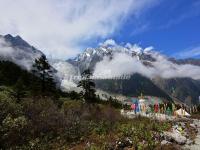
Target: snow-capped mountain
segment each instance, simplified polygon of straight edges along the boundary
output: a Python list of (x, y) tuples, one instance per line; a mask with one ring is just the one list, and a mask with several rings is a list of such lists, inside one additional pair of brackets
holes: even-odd
[[(73, 59), (66, 60), (74, 66), (78, 68), (80, 72), (81, 72), (88, 68), (92, 70), (94, 76), (98, 75), (103, 76), (104, 79), (109, 78), (106, 80), (101, 79), (96, 81), (97, 88), (107, 91), (124, 95), (132, 96), (133, 95), (138, 95), (142, 92), (146, 94), (157, 96), (162, 96), (168, 98), (172, 95), (177, 98), (181, 99), (182, 102), (189, 96), (193, 97), (193, 102), (197, 103), (200, 92), (200, 69), (199, 65), (200, 60), (196, 60), (190, 59), (180, 60), (173, 58), (167, 57), (156, 51), (151, 47), (143, 48), (135, 44), (128, 44), (123, 45), (108, 41), (100, 45), (96, 48), (88, 48), (82, 53)], [(132, 76), (131, 79), (122, 81), (123, 80), (112, 80), (112, 76), (120, 76), (124, 74), (129, 74)]]
[[(95, 48), (88, 48), (82, 53), (73, 59), (66, 60), (74, 66), (79, 69), (79, 72), (83, 72), (84, 70), (89, 69), (94, 73), (102, 74), (100, 72), (111, 72), (112, 75), (119, 76), (125, 74), (131, 74), (138, 73), (152, 79), (158, 77), (169, 79), (170, 78), (182, 78), (186, 77), (198, 80), (200, 79), (200, 73), (199, 60), (195, 60), (189, 59), (181, 60), (173, 59), (162, 54), (157, 51), (152, 47), (143, 48), (135, 44), (130, 44), (130, 43), (123, 45), (116, 44), (115, 42), (106, 42)], [(111, 77), (107, 74), (106, 75), (107, 77)], [(187, 71), (190, 70), (190, 72)]]
[[(63, 90), (76, 90), (76, 85), (77, 81), (72, 77), (80, 76), (81, 72), (88, 68), (92, 70), (93, 75), (99, 75), (108, 78), (106, 81), (101, 79), (95, 80), (97, 88), (101, 89), (107, 92), (116, 93), (128, 96), (134, 96), (142, 94), (140, 93), (168, 98), (172, 95), (184, 101), (189, 96), (193, 97), (193, 102), (197, 103), (200, 92), (200, 69), (199, 65), (200, 60), (189, 59), (179, 60), (165, 56), (156, 51), (151, 47), (143, 48), (135, 44), (116, 44), (113, 40), (109, 40), (95, 48), (88, 48), (76, 57), (74, 59), (70, 59), (66, 61), (58, 60), (49, 60), (51, 66), (55, 69), (56, 79), (60, 84)], [(9, 60), (29, 70), (37, 57), (44, 55), (41, 51), (30, 45), (19, 36), (8, 35), (0, 36), (0, 60)], [(131, 75), (131, 78), (127, 80), (109, 80), (109, 77), (124, 75), (122, 74), (127, 74)]]
[(98, 47), (96, 48), (88, 48), (82, 53), (73, 59), (70, 59), (66, 61), (68, 62), (79, 68), (81, 72), (88, 68), (94, 71), (94, 68), (97, 63), (101, 61), (106, 57), (107, 57), (111, 60), (114, 56), (116, 54), (125, 54), (135, 58), (145, 64), (148, 64), (149, 61), (155, 61), (155, 58), (152, 57), (153, 52), (151, 52), (152, 48), (153, 47), (150, 47), (143, 49), (139, 46), (135, 44), (136, 45), (127, 44), (124, 46), (117, 45), (116, 43), (114, 44), (102, 44)]

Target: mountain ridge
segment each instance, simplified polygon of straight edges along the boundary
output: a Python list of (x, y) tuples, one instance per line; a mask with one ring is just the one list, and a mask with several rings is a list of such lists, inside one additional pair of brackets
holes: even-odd
[[(200, 67), (200, 59), (194, 59), (190, 58), (184, 59), (177, 59), (165, 56), (155, 51), (150, 47), (143, 49), (137, 45), (132, 45), (128, 47), (127, 46), (123, 47), (118, 45), (101, 45), (96, 48), (89, 48), (79, 55), (73, 59), (68, 60), (66, 61), (79, 68), (81, 72), (88, 68), (94, 72), (96, 65), (100, 62), (107, 56), (109, 61), (104, 64), (106, 68), (106, 66), (113, 58), (114, 53), (122, 53), (130, 55), (132, 57), (134, 57), (139, 61), (145, 66), (151, 68), (155, 67), (156, 61), (159, 61), (157, 57), (161, 57), (165, 61), (169, 62), (170, 68), (171, 66), (172, 71), (176, 71), (175, 65), (180, 66), (183, 68), (189, 66), (196, 67)], [(198, 104), (198, 97), (200, 94), (200, 79), (193, 79), (183, 75), (184, 76), (178, 77), (174, 77), (164, 78), (156, 76), (148, 79), (149, 87), (153, 87), (152, 83), (160, 89), (167, 95), (170, 97), (174, 97), (180, 99), (183, 103), (187, 97), (191, 96), (193, 100), (193, 103)], [(121, 81), (119, 83), (113, 82), (108, 85), (107, 81), (100, 80), (100, 81), (96, 80), (97, 87), (103, 90), (109, 90), (108, 87), (112, 87), (117, 84), (119, 85)], [(143, 79), (143, 75), (139, 74), (135, 81), (132, 80), (132, 86), (129, 84), (130, 80), (126, 83), (129, 88), (133, 88), (133, 92), (136, 88), (133, 84), (137, 84), (137, 79)], [(122, 90), (125, 94), (132, 95), (137, 95), (145, 89), (148, 88), (144, 88), (138, 93), (132, 92), (132, 94), (128, 89), (124, 91)], [(119, 86), (118, 89), (112, 90), (111, 88), (110, 92), (117, 92), (121, 91)], [(171, 82), (174, 80), (179, 82), (172, 82), (175, 84), (171, 86)], [(175, 95), (171, 90), (173, 87), (175, 90)], [(181, 92), (182, 89), (185, 93)], [(134, 75), (136, 73), (133, 73), (133, 77)], [(179, 83), (183, 83), (182, 85)]]
[(3, 60), (8, 60), (13, 62), (17, 64), (26, 69), (30, 70), (33, 63), (35, 59), (41, 56), (42, 55), (44, 55), (41, 51), (32, 46), (27, 42), (20, 37), (19, 35), (15, 36), (13, 36), (9, 34), (8, 34), (4, 36), (2, 34), (0, 37), (0, 50), (1, 48), (0, 54), (0, 58)]
[[(197, 78), (200, 76), (195, 76), (195, 72), (193, 74), (192, 73), (185, 77), (183, 73), (177, 74), (181, 77), (172, 76), (168, 78), (159, 77), (158, 75), (166, 71), (167, 69), (163, 70), (152, 76), (151, 72), (150, 72), (149, 76), (145, 76), (141, 73), (146, 73), (145, 71), (154, 71), (155, 74), (155, 68), (160, 69), (159, 63), (164, 63), (164, 67), (169, 67), (173, 70), (166, 73), (162, 75), (165, 77), (167, 73), (180, 73), (176, 70), (181, 66), (184, 71), (188, 69), (187, 68), (192, 66), (195, 71), (198, 70), (197, 66), (198, 67), (200, 63), (200, 60), (196, 59), (184, 59), (180, 60), (164, 56), (158, 52), (153, 49), (153, 47), (142, 48), (136, 44), (132, 45), (129, 43), (123, 46), (115, 43), (113, 44), (103, 44), (96, 48), (88, 48), (82, 53), (73, 59), (69, 59), (65, 61), (55, 60), (50, 60), (51, 65), (58, 71), (58, 76), (62, 86), (68, 90), (72, 89), (67, 87), (71, 85), (76, 88), (77, 81), (74, 80), (70, 81), (67, 77), (80, 75), (82, 71), (89, 68), (94, 73), (98, 66), (99, 68), (99, 63), (106, 62), (103, 67), (107, 68), (114, 59), (117, 63), (122, 60), (115, 60), (117, 54), (127, 56), (125, 60), (119, 69), (115, 67), (110, 69), (122, 70), (128, 66), (131, 68), (136, 68), (139, 64), (139, 71), (141, 71), (140, 67), (143, 67), (143, 72), (131, 72), (131, 80), (123, 81), (122, 86), (120, 85), (121, 81), (115, 81), (111, 82), (107, 80), (96, 80), (97, 88), (107, 90), (111, 92), (117, 92), (122, 91), (122, 94), (131, 96), (138, 95), (142, 92), (144, 93), (151, 94), (155, 96), (159, 96), (158, 91), (164, 96), (169, 98), (173, 96), (181, 99), (183, 103), (187, 97), (191, 95), (193, 103), (198, 103), (198, 95), (200, 95), (200, 80), (196, 79), (188, 78), (193, 75)], [(0, 36), (1, 43), (0, 44), (0, 59), (2, 60), (6, 59), (7, 60), (12, 61), (21, 66), (27, 69), (31, 69), (30, 68), (36, 58), (44, 54), (39, 50), (35, 48), (28, 43), (19, 36), (13, 36), (9, 34), (4, 36)], [(174, 87), (175, 94), (170, 90)], [(108, 89), (108, 87), (115, 87), (115, 88)], [(132, 61), (126, 64), (128, 60)], [(3, 54), (4, 51), (7, 54)], [(2, 43), (2, 38), (4, 40)]]

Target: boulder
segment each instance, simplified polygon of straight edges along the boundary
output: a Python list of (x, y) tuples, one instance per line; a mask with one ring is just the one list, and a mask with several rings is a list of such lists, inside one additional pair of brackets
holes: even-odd
[(196, 125), (194, 124), (190, 124), (190, 127), (196, 128)]
[(161, 140), (161, 145), (171, 144), (171, 142), (164, 140), (162, 142)]
[(183, 129), (185, 129), (185, 124), (186, 123), (182, 122), (180, 124)]
[(180, 134), (174, 131), (172, 132), (164, 132), (164, 136), (167, 141), (174, 141), (179, 144), (181, 145), (185, 144), (187, 140), (185, 136), (183, 136)]
[(188, 145), (190, 145), (194, 143), (194, 141), (193, 141), (189, 139), (188, 139), (186, 143)]
[(196, 119), (193, 120), (193, 125), (194, 123), (196, 127), (199, 128), (200, 128), (200, 121)]

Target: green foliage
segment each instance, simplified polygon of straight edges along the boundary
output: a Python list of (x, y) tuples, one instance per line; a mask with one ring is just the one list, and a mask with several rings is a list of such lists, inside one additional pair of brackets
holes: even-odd
[(87, 148), (85, 149), (88, 150), (103, 150), (106, 149), (102, 146), (97, 146), (93, 144), (92, 144)]
[(14, 143), (22, 144), (25, 140), (26, 142), (26, 137), (28, 121), (27, 120), (24, 116), (20, 116), (15, 118), (13, 118), (9, 113), (6, 118), (3, 120), (2, 125), (0, 128), (1, 134), (1, 142), (3, 142), (4, 147), (9, 147)]
[(81, 109), (82, 103), (81, 101), (70, 100), (66, 100), (66, 102), (65, 100), (62, 106), (62, 108), (65, 114), (69, 113), (69, 111), (79, 111)]
[(74, 91), (70, 91), (72, 92), (69, 92), (67, 96), (71, 98), (69, 99), (76, 100), (80, 100), (81, 98), (80, 94)]
[(18, 77), (23, 76), (21, 75), (26, 73), (25, 72), (23, 73), (22, 69), (21, 69), (15, 64), (11, 62), (5, 61), (0, 61), (0, 85), (11, 85), (15, 84), (18, 79)]
[[(83, 97), (87, 103), (82, 102), (79, 94), (75, 92), (67, 93), (60, 92), (53, 87), (49, 86), (48, 76), (47, 74), (51, 75), (51, 72), (48, 72), (48, 65), (42, 69), (46, 68), (45, 75), (40, 74), (34, 75), (20, 68), (14, 64), (9, 62), (0, 62), (0, 84), (8, 87), (0, 87), (0, 107), (1, 111), (0, 116), (0, 144), (2, 149), (67, 149), (69, 145), (71, 146), (82, 142), (84, 143), (88, 140), (95, 143), (90, 145), (88, 149), (105, 149), (106, 144), (114, 141), (128, 137), (132, 139), (134, 148), (142, 149), (144, 148), (151, 149), (155, 148), (155, 142), (156, 134), (168, 129), (171, 125), (168, 123), (160, 123), (144, 118), (138, 117), (134, 122), (126, 119), (121, 116), (118, 109), (114, 108), (121, 108), (121, 104), (111, 97), (106, 103), (95, 96), (95, 86), (93, 82), (90, 78), (90, 73), (89, 71), (82, 75), (83, 79), (79, 84), (84, 90)], [(45, 76), (45, 85), (41, 85), (44, 76)], [(45, 97), (40, 93), (45, 90), (45, 95), (49, 96)], [(57, 96), (52, 97), (51, 95), (46, 94), (47, 92)]]
[(20, 101), (22, 97), (23, 98), (26, 94), (25, 90), (26, 90), (25, 86), (23, 82), (24, 82), (22, 78), (19, 78), (16, 83), (13, 87), (13, 94), (12, 92), (13, 96), (18, 100), (16, 101)]
[(40, 58), (36, 59), (34, 65), (33, 63), (33, 67), (32, 71), (35, 75), (40, 77), (41, 81), (40, 83), (41, 85), (41, 91), (43, 95), (45, 91), (46, 92), (50, 90), (52, 92), (53, 89), (55, 89), (55, 84), (53, 80), (52, 72), (53, 72), (52, 68), (49, 64), (47, 60), (45, 55), (42, 55)]
[[(115, 99), (110, 96), (108, 100), (105, 100), (107, 101), (100, 99), (97, 95), (96, 102), (97, 104), (108, 105), (114, 108), (119, 109), (125, 108), (125, 106), (120, 102), (116, 99)], [(127, 108), (129, 108), (131, 107), (127, 105)]]
[(119, 124), (118, 129), (121, 137), (123, 140), (123, 137), (128, 137), (132, 139), (133, 143), (133, 147), (140, 149), (155, 149), (157, 143), (155, 142), (159, 142), (160, 139), (159, 138), (160, 133), (170, 128), (171, 124), (167, 122), (160, 122), (153, 120), (148, 119), (146, 118), (138, 117), (140, 118), (135, 118), (134, 122), (132, 121), (125, 123), (127, 124), (123, 123)]
[(119, 109), (123, 108), (122, 103), (120, 103), (117, 99), (113, 99), (110, 95), (109, 101), (108, 99), (110, 105), (114, 107), (115, 108), (121, 108)]
[(36, 137), (42, 136), (48, 133), (49, 137), (54, 136), (56, 136), (62, 133), (63, 128), (65, 125), (65, 120), (64, 115), (58, 108), (51, 99), (45, 98), (47, 99), (40, 99), (34, 100), (30, 99), (26, 99), (23, 104), (24, 110), (23, 110), (28, 119), (31, 120), (31, 125), (30, 123), (31, 128), (33, 131), (33, 136)]
[[(50, 73), (48, 73), (50, 72), (45, 70), (45, 83), (43, 83), (42, 78), (41, 80), (40, 75), (31, 73), (25, 70), (13, 63), (8, 61), (0, 61), (0, 85), (12, 87), (13, 91), (13, 96), (15, 96), (18, 100), (18, 101), (25, 97), (30, 96), (38, 96), (43, 94), (42, 90), (44, 90), (42, 84), (45, 84), (46, 87), (45, 88), (47, 92), (46, 95), (52, 96), (56, 96), (61, 93), (60, 91), (56, 89), (55, 83), (53, 81), (51, 77), (49, 77)], [(46, 71), (48, 74), (48, 79), (47, 81)], [(34, 70), (37, 71), (39, 70)]]
[(87, 149), (105, 149), (105, 148), (111, 139), (107, 135), (114, 135), (118, 139), (122, 139), (128, 137), (133, 141), (133, 147), (137, 147), (139, 149), (145, 149), (143, 148), (151, 149), (155, 148), (156, 142), (155, 144), (156, 133), (160, 133), (164, 130), (169, 128), (170, 123), (160, 123), (146, 118), (138, 117), (134, 121), (123, 118), (120, 114), (118, 110), (108, 105), (96, 104), (90, 105), (86, 104), (81, 101), (72, 100), (64, 98), (60, 101), (63, 101), (61, 109), (58, 107), (51, 98), (47, 97), (35, 98), (25, 98), (21, 101), (17, 102), (15, 98), (10, 94), (11, 88), (1, 88), (0, 95), (0, 106), (2, 111), (1, 115), (0, 130), (0, 143), (3, 149), (45, 149), (61, 149), (65, 146), (77, 144), (82, 142), (91, 141), (92, 144)]
[(17, 103), (16, 102), (14, 98), (10, 93), (12, 90), (8, 88), (5, 88), (1, 87), (0, 90), (0, 111), (1, 109), (0, 118), (1, 123), (9, 113), (10, 114), (13, 116), (17, 116), (22, 114), (22, 106)]
[(94, 103), (96, 100), (95, 87), (95, 83), (92, 81), (91, 76), (92, 74), (89, 69), (87, 70), (86, 70), (81, 74), (82, 80), (78, 83), (78, 87), (80, 87), (84, 90), (81, 93), (81, 94), (86, 102), (89, 103)]
[(94, 129), (95, 133), (99, 135), (104, 135), (108, 133), (110, 125), (108, 121), (101, 121), (97, 124), (95, 125), (97, 125)]
[(104, 80), (104, 79), (95, 80), (96, 86), (96, 87), (108, 92), (115, 93), (119, 93), (123, 95), (132, 96), (139, 96), (141, 95), (141, 91), (144, 95), (149, 95), (166, 98), (166, 99), (171, 100), (171, 99), (168, 94), (164, 93), (166, 92), (162, 90), (158, 87), (149, 79), (148, 78), (136, 73), (131, 76), (130, 79), (125, 80), (119, 79), (114, 80), (112, 79), (108, 79)]

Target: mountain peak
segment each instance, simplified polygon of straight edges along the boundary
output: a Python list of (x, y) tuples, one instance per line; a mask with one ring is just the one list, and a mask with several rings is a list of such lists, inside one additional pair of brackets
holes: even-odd
[(10, 34), (6, 34), (4, 37), (4, 38), (8, 39), (15, 38)]
[(116, 44), (116, 42), (112, 40), (108, 40), (102, 44), (98, 45), (100, 46), (96, 48), (86, 48), (85, 51), (77, 56), (74, 60), (79, 61), (85, 61), (89, 62), (94, 59), (102, 60), (104, 56), (109, 56), (109, 57), (116, 53), (123, 53), (132, 56), (140, 57), (144, 57), (144, 55), (146, 59), (147, 58), (147, 54), (149, 58), (151, 54), (151, 52), (153, 49), (153, 47), (148, 47), (144, 49), (137, 45), (138, 44), (133, 44), (127, 43), (125, 46)]
[(18, 35), (16, 36), (14, 37), (19, 40), (24, 40)]
[[(0, 46), (3, 48), (4, 48), (7, 50), (1, 52), (1, 54), (0, 59), (7, 60), (14, 62), (19, 65), (27, 69), (30, 69), (35, 59), (43, 55), (43, 53), (32, 46), (20, 37), (19, 35), (15, 36), (11, 35), (12, 34), (8, 34), (6, 35), (2, 35), (0, 36), (3, 40)], [(8, 49), (5, 48), (10, 48)]]
[(16, 36), (15, 37), (10, 34), (8, 34), (4, 36), (5, 41), (10, 43), (13, 47), (21, 47), (19, 48), (24, 47), (30, 47), (28, 48), (32, 47), (18, 35)]

